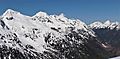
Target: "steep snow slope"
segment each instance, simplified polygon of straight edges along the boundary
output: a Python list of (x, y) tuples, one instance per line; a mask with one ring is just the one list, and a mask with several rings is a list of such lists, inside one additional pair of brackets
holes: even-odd
[[(48, 14), (44, 12), (40, 12), (35, 15), (31, 17), (29, 16), (23, 15), (19, 12), (8, 9), (0, 18), (0, 51), (1, 59), (22, 59), (81, 59), (90, 59), (88, 58), (97, 59), (105, 58), (107, 54), (103, 56), (106, 52), (101, 46), (100, 42), (99, 42), (94, 34), (94, 32), (83, 22), (79, 20), (72, 20), (65, 17), (64, 14), (56, 15), (48, 15)], [(96, 48), (94, 47), (98, 47), (97, 50), (95, 50)], [(94, 52), (95, 55), (93, 55), (93, 50)]]

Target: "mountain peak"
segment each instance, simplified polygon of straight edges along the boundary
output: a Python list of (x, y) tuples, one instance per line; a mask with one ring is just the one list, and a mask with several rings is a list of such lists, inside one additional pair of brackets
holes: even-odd
[(91, 28), (102, 28), (103, 27), (103, 23), (98, 21), (96, 22), (95, 22), (89, 25)]
[(62, 13), (58, 16), (63, 17), (64, 17), (64, 14)]
[(43, 17), (47, 17), (48, 16), (46, 12), (43, 12), (41, 11), (37, 13), (36, 14), (35, 16)]
[(105, 28), (114, 29), (115, 28), (120, 29), (119, 22), (112, 22), (109, 20), (105, 21), (107, 22), (101, 23), (103, 22), (98, 22), (98, 21), (93, 23), (89, 25), (91, 29), (92, 28), (98, 29), (101, 28)]
[(7, 9), (2, 16), (12, 16), (13, 14), (17, 14), (21, 12), (18, 12), (11, 9)]
[(108, 25), (112, 24), (111, 23), (111, 22), (112, 21), (108, 20), (103, 24)]
[(15, 11), (11, 9), (7, 9), (6, 12), (15, 12)]

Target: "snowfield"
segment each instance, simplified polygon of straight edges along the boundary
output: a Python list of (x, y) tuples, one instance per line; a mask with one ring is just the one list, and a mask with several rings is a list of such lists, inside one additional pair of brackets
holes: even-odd
[(120, 59), (120, 57), (115, 57), (113, 58), (108, 58), (111, 59)]
[[(105, 59), (109, 57), (109, 55), (107, 51), (105, 49), (106, 45), (100, 41), (99, 41), (97, 36), (96, 36), (94, 31), (87, 25), (83, 22), (78, 19), (70, 19), (66, 17), (65, 17), (63, 13), (59, 15), (49, 15), (46, 13), (41, 11), (37, 13), (33, 16), (30, 16), (24, 15), (19, 12), (9, 9), (1, 16), (0, 17), (0, 59)], [(104, 26), (102, 23), (98, 22), (92, 24), (89, 26), (97, 28), (98, 27), (108, 27), (105, 25), (107, 25), (112, 29), (113, 29), (114, 25), (119, 23), (116, 23), (118, 22), (110, 24), (110, 22), (108, 21), (104, 23)], [(119, 29), (119, 26), (118, 27)]]

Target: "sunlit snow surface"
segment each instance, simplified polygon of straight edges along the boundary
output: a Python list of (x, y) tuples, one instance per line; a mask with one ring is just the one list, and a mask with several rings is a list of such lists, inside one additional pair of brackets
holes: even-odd
[[(87, 58), (89, 59), (90, 57), (94, 59), (100, 54), (100, 58), (102, 59), (101, 53), (102, 54), (104, 54), (103, 50), (100, 48), (106, 47), (108, 47), (103, 44), (101, 45), (100, 46), (101, 42), (96, 40), (98, 39), (97, 38), (93, 30), (89, 28), (86, 24), (78, 19), (70, 19), (66, 17), (65, 16), (63, 13), (59, 15), (49, 15), (46, 13), (41, 11), (37, 13), (33, 16), (28, 16), (24, 15), (19, 12), (9, 9), (1, 16), (0, 17), (0, 55), (2, 55), (1, 59), (6, 59), (9, 57), (17, 59), (55, 59), (82, 59)], [(98, 22), (97, 24), (97, 22), (90, 26), (92, 27), (96, 27), (96, 24), (100, 26), (98, 27), (102, 27), (102, 23)], [(96, 57), (91, 54), (93, 50), (95, 50), (94, 52), (96, 53)], [(107, 25), (111, 25), (110, 21), (108, 21), (104, 23)], [(114, 23), (111, 24), (113, 24), (114, 26)], [(99, 48), (96, 48), (97, 47)]]
[[(29, 45), (33, 46), (36, 49), (31, 49), (37, 51), (37, 52), (41, 52), (45, 50), (44, 47), (45, 47), (47, 43), (45, 41), (45, 36), (46, 36), (50, 33), (51, 33), (50, 35), (54, 37), (50, 37), (55, 40), (61, 39), (65, 39), (64, 36), (65, 34), (70, 32), (70, 27), (73, 27), (75, 32), (76, 31), (78, 30), (78, 29), (86, 31), (85, 35), (92, 34), (90, 35), (94, 36), (94, 33), (90, 30), (88, 28), (86, 24), (79, 20), (72, 20), (65, 17), (64, 18), (64, 14), (56, 15), (47, 15), (47, 13), (43, 12), (39, 12), (35, 15), (34, 16), (30, 16), (22, 15), (20, 12), (14, 11), (10, 9), (9, 9), (1, 16), (0, 20), (1, 18), (1, 23), (2, 25), (0, 27), (0, 33), (4, 35), (8, 35), (11, 33), (15, 33), (22, 44), (23, 48), (22, 48), (16, 43), (15, 42), (9, 43), (8, 42), (12, 42), (8, 40), (7, 39), (9, 39), (9, 37), (7, 37), (5, 38), (8, 43), (6, 43), (4, 44), (10, 47), (12, 47), (14, 46), (10, 44), (15, 44), (14, 48), (19, 49), (22, 51), (24, 48), (24, 46)], [(82, 35), (81, 36), (81, 37), (86, 38), (88, 38)], [(51, 41), (50, 43), (52, 43)], [(2, 42), (1, 44), (3, 44)], [(82, 44), (82, 41), (81, 42)]]
[(120, 59), (120, 55), (119, 57), (109, 58), (110, 59)]
[(111, 29), (111, 30), (115, 28), (120, 29), (120, 23), (118, 22), (112, 22), (108, 20), (106, 22), (102, 22), (104, 23), (98, 21), (93, 23), (89, 25), (91, 29), (92, 28), (97, 29), (103, 28), (107, 28)]

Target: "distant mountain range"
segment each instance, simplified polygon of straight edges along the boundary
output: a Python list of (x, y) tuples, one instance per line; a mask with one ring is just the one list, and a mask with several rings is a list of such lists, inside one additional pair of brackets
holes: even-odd
[(109, 47), (108, 51), (109, 49), (111, 53), (112, 52), (114, 54), (119, 56), (120, 54), (120, 44), (119, 46), (120, 40), (120, 23), (118, 22), (110, 22), (109, 20), (103, 23), (99, 22), (95, 22), (89, 25), (90, 28), (95, 32), (96, 36), (97, 36), (102, 39), (100, 41), (104, 42), (106, 45), (107, 46), (109, 46), (108, 49)]
[(24, 15), (19, 12), (9, 9), (4, 13), (4, 14), (0, 16), (0, 59), (107, 59), (111, 57), (118, 56), (120, 55), (120, 49), (119, 45), (120, 41), (120, 26), (119, 22), (114, 22), (106, 21), (105, 23), (99, 22), (95, 22), (89, 25), (87, 25), (83, 22), (78, 19), (70, 19), (65, 17), (64, 14), (56, 15), (48, 15), (48, 14), (44, 12), (39, 12), (35, 14), (37, 15), (32, 16), (28, 16)]

